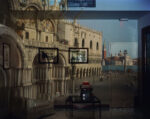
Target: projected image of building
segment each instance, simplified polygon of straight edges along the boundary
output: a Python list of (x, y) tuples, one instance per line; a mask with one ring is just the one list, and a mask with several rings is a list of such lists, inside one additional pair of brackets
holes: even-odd
[[(5, 88), (7, 93), (0, 97), (11, 97), (12, 101), (19, 99), (22, 103), (22, 105), (25, 105), (24, 100), (28, 101), (27, 105), (31, 101), (38, 107), (38, 101), (46, 100), (51, 102), (54, 101), (55, 97), (61, 96), (65, 96), (70, 94), (71, 86), (70, 84), (71, 80), (71, 76), (70, 72), (71, 68), (71, 63), (69, 63), (69, 47), (78, 48), (88, 48), (89, 52), (88, 56), (88, 63), (82, 64), (76, 64), (76, 68), (75, 73), (76, 80), (81, 80), (85, 78), (89, 78), (93, 76), (93, 75), (99, 77), (101, 73), (102, 47), (102, 33), (98, 31), (82, 26), (76, 22), (71, 22), (64, 19), (53, 19), (53, 15), (47, 19), (30, 18), (18, 18), (17, 14), (12, 14), (10, 12), (16, 10), (20, 11), (20, 9), (23, 13), (26, 11), (30, 12), (38, 11), (55, 10), (60, 11), (63, 9), (67, 9), (66, 3), (62, 1), (57, 4), (57, 0), (50, 4), (47, 0), (12, 0), (7, 2), (7, 0), (0, 5), (3, 10), (4, 14), (10, 14), (12, 15), (6, 17), (1, 15), (0, 20), (0, 49), (3, 49), (3, 44), (8, 44), (9, 49), (6, 54), (10, 54), (4, 62), (3, 59), (3, 52), (0, 52), (0, 75), (2, 79), (0, 79), (6, 85), (2, 85), (1, 88)], [(39, 63), (38, 56), (39, 52), (39, 48), (59, 48), (58, 63), (53, 64)], [(80, 62), (87, 62), (87, 58), (82, 51), (77, 54), (77, 60)], [(2, 102), (4, 102), (13, 104), (7, 99), (2, 99), (1, 104), (6, 104)], [(48, 61), (45, 56), (43, 61)], [(5, 87), (10, 87), (11, 93), (7, 88)], [(3, 69), (3, 62), (6, 64)], [(33, 108), (33, 105), (29, 105), (29, 107)], [(53, 107), (50, 104), (48, 103), (49, 107)], [(9, 10), (5, 6), (9, 6)], [(18, 106), (22, 106), (20, 103)], [(18, 108), (16, 106), (11, 107)], [(7, 107), (8, 104), (4, 105)], [(15, 103), (13, 105), (18, 105)]]

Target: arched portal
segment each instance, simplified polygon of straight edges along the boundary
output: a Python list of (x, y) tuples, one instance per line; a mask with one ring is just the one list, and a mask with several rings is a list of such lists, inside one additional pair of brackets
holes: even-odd
[[(9, 51), (7, 51), (10, 56), (10, 67), (15, 68), (20, 68), (24, 67), (24, 58), (25, 56), (24, 47), (22, 43), (20, 38), (19, 37), (14, 31), (7, 27), (3, 25), (0, 25), (0, 60), (2, 59), (3, 53), (3, 48), (4, 44), (8, 45), (9, 49)], [(3, 62), (1, 61), (0, 61), (1, 64)]]
[(24, 47), (19, 36), (11, 29), (8, 27), (0, 24), (0, 96), (0, 108), (4, 108), (8, 111), (10, 111), (8, 107), (8, 106), (13, 105), (11, 101), (12, 101), (15, 99), (20, 97), (20, 88), (17, 88), (21, 85), (21, 81), (23, 80), (22, 76), (23, 77), (22, 69), (24, 66), (24, 58), (25, 56)]
[(40, 5), (33, 3), (31, 3), (24, 8), (24, 9), (30, 11), (38, 11), (42, 9)]
[(33, 62), (32, 66), (33, 68), (33, 73), (34, 71), (33, 75), (33, 79), (37, 82), (37, 81), (46, 80), (46, 75), (47, 71), (46, 73), (48, 66), (47, 65), (49, 64), (43, 64), (39, 63), (39, 58), (38, 54), (37, 54), (34, 59)]
[(36, 90), (32, 90), (35, 92), (33, 92), (34, 96), (33, 98), (40, 99), (45, 99), (45, 95), (47, 91), (47, 87), (48, 88), (46, 84), (45, 83), (47, 79), (48, 81), (48, 64), (43, 64), (39, 63), (39, 55), (37, 54), (34, 59), (33, 62), (32, 67), (33, 77), (33, 81), (37, 83), (34, 84), (34, 89)]
[(58, 96), (66, 94), (64, 93), (67, 92), (66, 89), (67, 91), (66, 87), (67, 83), (66, 85), (67, 82), (65, 81), (66, 79), (65, 71), (66, 61), (65, 57), (61, 54), (59, 54), (58, 61), (58, 63), (57, 64), (53, 64), (52, 71), (52, 78), (54, 81), (54, 95)]

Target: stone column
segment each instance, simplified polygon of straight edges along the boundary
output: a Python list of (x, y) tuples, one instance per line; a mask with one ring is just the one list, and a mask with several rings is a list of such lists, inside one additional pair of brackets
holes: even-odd
[(53, 95), (52, 95), (54, 98), (56, 90), (55, 80), (53, 80), (52, 85), (52, 89)]
[(58, 77), (57, 76), (57, 71), (55, 66), (54, 68), (54, 75), (55, 73), (54, 78)]
[(65, 89), (64, 84), (65, 86), (64, 82), (65, 78), (65, 67), (61, 67), (61, 78), (62, 82), (61, 80), (62, 84), (61, 82), (62, 87), (61, 85), (61, 92), (63, 96), (65, 93)]
[(78, 72), (78, 78), (80, 78), (80, 69)]
[(85, 71), (84, 76), (86, 79), (87, 75), (87, 70), (85, 68), (85, 70), (84, 73)]
[(84, 71), (82, 69), (81, 78), (85, 77), (84, 76)]
[(55, 78), (57, 78), (57, 73), (58, 75), (57, 68), (57, 67), (55, 67)]
[(63, 78), (62, 75), (62, 71), (63, 73), (62, 69), (63, 71), (62, 67), (58, 68), (60, 69), (59, 74), (60, 72), (59, 78)]
[(58, 66), (56, 71), (57, 73), (57, 78), (59, 78), (59, 67)]
[(64, 80), (64, 95), (66, 95), (66, 80)]
[(56, 81), (56, 92), (58, 92), (58, 89), (59, 85), (58, 81)]
[(55, 78), (55, 67), (53, 67), (53, 78)]
[(68, 94), (67, 87), (67, 80), (65, 80), (65, 94)]
[(80, 73), (80, 80), (82, 77), (82, 72), (80, 70), (79, 75)]
[(62, 80), (61, 83), (61, 95), (64, 95), (64, 80)]
[(58, 70), (58, 78), (61, 78), (61, 72), (62, 74), (61, 70), (61, 67), (59, 65)]

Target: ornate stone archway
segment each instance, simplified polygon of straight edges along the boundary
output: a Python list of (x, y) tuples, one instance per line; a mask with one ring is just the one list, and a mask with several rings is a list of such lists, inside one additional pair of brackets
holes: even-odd
[[(5, 106), (7, 108), (11, 103), (10, 101), (14, 100), (12, 99), (14, 98), (18, 98), (21, 96), (20, 93), (20, 87), (19, 87), (23, 82), (25, 77), (23, 76), (24, 74), (24, 69), (22, 68), (26, 67), (25, 55), (24, 46), (21, 39), (16, 33), (15, 31), (8, 27), (0, 24), (0, 48), (1, 48), (0, 52), (1, 60), (2, 58), (0, 65), (0, 84), (2, 84), (2, 86), (0, 86), (3, 89), (0, 89), (0, 90), (4, 92), (2, 92), (0, 98), (0, 100), (3, 100), (3, 105), (1, 106)], [(9, 62), (9, 68), (7, 69), (6, 70), (3, 66), (3, 62), (6, 61), (2, 59), (4, 58), (3, 52), (4, 44), (6, 45), (7, 44), (9, 48), (7, 51), (9, 55), (8, 59), (7, 59)]]
[(33, 8), (33, 9), (38, 11), (42, 10), (42, 7), (39, 5), (35, 3), (31, 3), (27, 5), (24, 9), (24, 10), (28, 10), (29, 8)]
[(32, 98), (39, 99), (47, 99), (46, 95), (47, 93), (47, 89), (48, 91), (49, 86), (48, 86), (46, 81), (48, 80), (48, 74), (49, 76), (48, 69), (48, 64), (40, 64), (39, 61), (39, 56), (37, 56), (40, 54), (38, 54), (36, 55), (35, 55), (32, 65), (32, 71), (33, 79), (32, 79), (34, 83), (33, 84), (33, 88), (32, 93), (34, 97)]
[(64, 95), (67, 91), (66, 86), (67, 86), (66, 82), (67, 84), (65, 72), (66, 68), (65, 70), (66, 64), (66, 59), (64, 55), (63, 54), (59, 54), (58, 63), (59, 64), (53, 64), (52, 69), (52, 79), (54, 82), (54, 95), (57, 96)]
[[(9, 42), (13, 43), (16, 48), (17, 50), (18, 48), (17, 54), (18, 52), (21, 56), (20, 55), (21, 59), (21, 66), (22, 68), (25, 67), (26, 62), (25, 61), (25, 56), (26, 58), (25, 53), (24, 49), (25, 49), (21, 39), (17, 34), (17, 33), (10, 28), (4, 25), (1, 25), (0, 23), (0, 35), (1, 43), (5, 42), (5, 41), (7, 38), (7, 43), (11, 43)], [(3, 40), (4, 38), (5, 40)]]

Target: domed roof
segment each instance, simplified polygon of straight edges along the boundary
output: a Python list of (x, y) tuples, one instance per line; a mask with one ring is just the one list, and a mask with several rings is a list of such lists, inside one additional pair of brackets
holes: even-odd
[(119, 57), (123, 56), (123, 53), (120, 49), (120, 53), (119, 51), (118, 56), (121, 56)]

